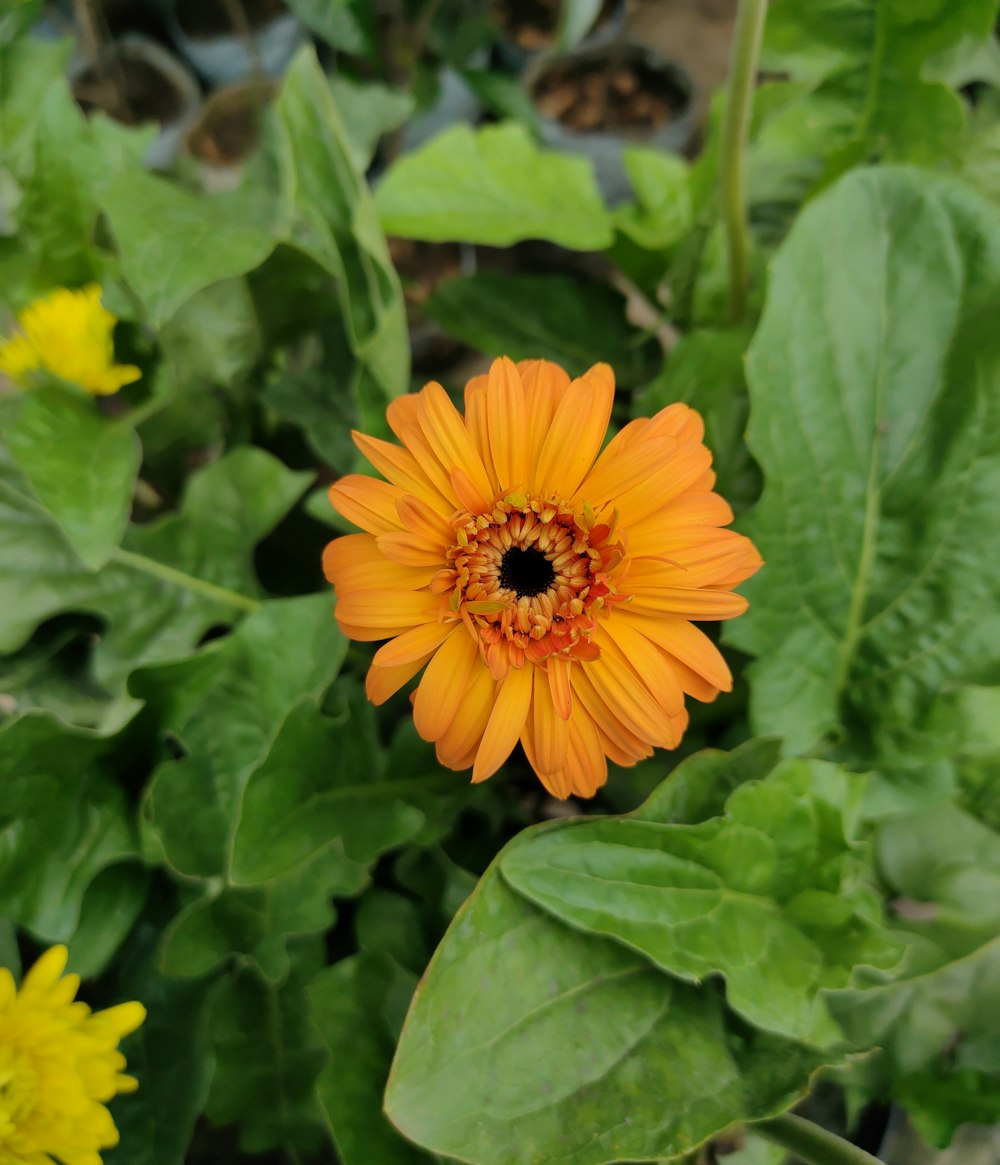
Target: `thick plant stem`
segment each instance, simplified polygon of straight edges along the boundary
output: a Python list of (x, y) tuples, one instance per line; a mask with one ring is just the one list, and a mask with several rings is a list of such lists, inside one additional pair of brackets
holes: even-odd
[(787, 1113), (764, 1121), (752, 1123), (751, 1129), (813, 1165), (881, 1165), (877, 1158), (817, 1125), (793, 1114)]
[(766, 0), (739, 0), (732, 45), (725, 112), (722, 129), (721, 159), (722, 202), (728, 242), (730, 287), (729, 308), (731, 323), (741, 323), (746, 316), (748, 275), (748, 236), (745, 182), (745, 148), (766, 12)]
[(143, 555), (118, 548), (113, 553), (112, 560), (188, 590), (194, 591), (211, 600), (223, 603), (251, 612), (257, 611), (262, 606), (260, 602), (231, 590), (198, 578)]

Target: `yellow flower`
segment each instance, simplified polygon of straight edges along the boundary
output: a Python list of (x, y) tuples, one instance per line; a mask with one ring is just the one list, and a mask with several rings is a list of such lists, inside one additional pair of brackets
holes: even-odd
[(140, 377), (140, 370), (133, 365), (115, 365), (112, 334), (117, 319), (101, 305), (101, 287), (93, 283), (80, 290), (59, 288), (34, 301), (17, 316), (19, 333), (0, 343), (0, 371), (16, 384), (29, 388), (40, 370), (75, 384), (95, 396), (112, 394)]
[(438, 383), (392, 402), (387, 419), (403, 447), (355, 433), (356, 444), (387, 482), (360, 475), (344, 476), (329, 492), (334, 508), (368, 533), (340, 537), (326, 548), (323, 565), (338, 594), (337, 617), (343, 632), (358, 640), (391, 640), (377, 651), (365, 685), (370, 699), (381, 704), (426, 665), (413, 702), (415, 725), (447, 768), (473, 768), (472, 781), (483, 781), (496, 771), (519, 741), (544, 786), (557, 797), (592, 796), (607, 778), (606, 758), (630, 766), (659, 747), (676, 748), (686, 727), (685, 694), (707, 702), (733, 683), (717, 647), (690, 620), (722, 620), (742, 613), (747, 603), (731, 589), (759, 569), (762, 561), (750, 540), (727, 529), (732, 510), (712, 489), (715, 481), (699, 415), (682, 403), (626, 425), (601, 452), (614, 396), (613, 372), (599, 364), (577, 381), (545, 360), (514, 364), (504, 357), (466, 386), (464, 419)]
[(122, 1073), (126, 1061), (117, 1048), (120, 1039), (141, 1025), (146, 1013), (140, 1003), (130, 1002), (96, 1013), (75, 998), (80, 979), (75, 974), (62, 977), (67, 957), (66, 947), (57, 946), (44, 953), (26, 974), (19, 990), (8, 970), (0, 967), (0, 1164), (9, 1165), (102, 1165), (99, 1150), (118, 1143), (118, 1133), (105, 1103), (118, 1093), (135, 1090), (136, 1080)]

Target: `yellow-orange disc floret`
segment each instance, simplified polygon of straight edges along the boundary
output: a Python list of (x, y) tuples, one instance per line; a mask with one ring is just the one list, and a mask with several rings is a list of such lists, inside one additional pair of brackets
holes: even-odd
[(344, 633), (358, 640), (389, 640), (377, 652), (367, 678), (368, 697), (380, 704), (424, 668), (414, 699), (415, 726), (448, 768), (473, 768), (474, 782), (492, 776), (520, 740), (535, 771), (554, 796), (591, 796), (606, 778), (606, 759), (628, 766), (651, 754), (653, 747), (676, 748), (687, 725), (684, 695), (708, 701), (732, 686), (729, 670), (713, 643), (691, 622), (738, 616), (747, 602), (731, 590), (762, 564), (750, 540), (724, 528), (733, 518), (728, 505), (712, 491), (715, 481), (699, 415), (682, 403), (625, 426), (601, 452), (614, 394), (613, 373), (601, 364), (576, 380), (545, 360), (515, 364), (503, 357), (466, 386), (464, 418), (438, 383), (392, 402), (387, 417), (400, 445), (355, 433), (356, 443), (385, 481), (356, 474), (343, 478), (329, 491), (334, 508), (367, 533), (343, 536), (327, 546), (323, 565), (338, 594), (337, 616)]

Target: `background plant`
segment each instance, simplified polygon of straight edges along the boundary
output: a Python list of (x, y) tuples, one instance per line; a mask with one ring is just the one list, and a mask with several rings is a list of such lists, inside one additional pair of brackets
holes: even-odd
[[(761, 83), (747, 92), (747, 144), (725, 132), (727, 94), (718, 94), (700, 153), (691, 161), (637, 147), (626, 154), (635, 200), (608, 208), (585, 161), (539, 148), (519, 88), (499, 73), (455, 59), (505, 116), (490, 125), (455, 127), (390, 161), (373, 191), (366, 176), (377, 148), (432, 93), (446, 59), (446, 10), (403, 12), (424, 38), (415, 61), (391, 56), (366, 4), (290, 5), (315, 35), (351, 60), (330, 80), (308, 44), (297, 54), (263, 123), (261, 147), (235, 191), (206, 195), (187, 171), (154, 176), (141, 163), (150, 132), (80, 113), (63, 76), (70, 46), (31, 35), (37, 4), (0, 15), (0, 294), (11, 315), (47, 289), (98, 282), (118, 318), (117, 353), (144, 371), (107, 411), (59, 386), (0, 395), (0, 890), (4, 963), (63, 941), (93, 1003), (141, 998), (150, 1016), (126, 1050), (142, 1087), (114, 1106), (123, 1141), (108, 1160), (164, 1164), (278, 1151), (295, 1161), (609, 1162), (690, 1158), (735, 1122), (766, 1122), (812, 1092), (834, 1098), (833, 1126), (899, 1104), (929, 1141), (946, 1145), (959, 1123), (1000, 1121), (998, 968), (1000, 607), (993, 549), (1000, 537), (1000, 361), (995, 0), (940, 0), (914, 12), (893, 0), (773, 1), (764, 30)], [(318, 564), (334, 518), (321, 486), (356, 467), (349, 428), (383, 433), (385, 404), (414, 385), (403, 290), (384, 236), (510, 250), (528, 239), (559, 247), (559, 270), (497, 262), (438, 286), (422, 309), (448, 335), (484, 353), (555, 358), (575, 374), (599, 359), (616, 366), (618, 422), (684, 399), (704, 413), (720, 483), (769, 566), (745, 588), (751, 611), (726, 632), (737, 691), (697, 711), (682, 750), (614, 774), (602, 794), (566, 822), (517, 760), (481, 788), (440, 769), (411, 726), (405, 694), (375, 711), (360, 687), (371, 653), (339, 635)], [(747, 277), (735, 308), (722, 192), (735, 163), (745, 174)], [(769, 1160), (752, 1135), (743, 1160)]]

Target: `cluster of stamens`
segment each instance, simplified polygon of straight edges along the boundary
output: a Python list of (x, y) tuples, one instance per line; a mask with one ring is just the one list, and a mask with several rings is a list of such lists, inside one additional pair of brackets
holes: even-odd
[(588, 506), (579, 514), (567, 503), (513, 491), (497, 499), (490, 512), (476, 516), (463, 511), (455, 516), (456, 542), (446, 555), (450, 566), (436, 577), (431, 589), (451, 595), (451, 606), (478, 634), (488, 666), (495, 678), (502, 678), (511, 666), (522, 667), (526, 659), (538, 663), (556, 654), (579, 660), (597, 659), (599, 651), (591, 641), (599, 609), (626, 597), (617, 594), (607, 575), (624, 555), (621, 543), (615, 540), (616, 517), (600, 520)]

